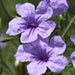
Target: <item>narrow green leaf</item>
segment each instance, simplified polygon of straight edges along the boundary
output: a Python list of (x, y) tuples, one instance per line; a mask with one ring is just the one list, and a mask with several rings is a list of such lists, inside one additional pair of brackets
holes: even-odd
[(1, 40), (0, 41), (1, 42), (6, 42), (11, 40), (15, 38), (13, 37), (8, 37), (6, 38), (5, 38)]
[(75, 15), (69, 23), (62, 35), (62, 39), (63, 38), (71, 26), (75, 19)]
[(2, 68), (7, 72), (12, 75), (17, 75), (14, 73), (16, 72), (12, 70), (7, 64), (3, 62), (1, 65)]

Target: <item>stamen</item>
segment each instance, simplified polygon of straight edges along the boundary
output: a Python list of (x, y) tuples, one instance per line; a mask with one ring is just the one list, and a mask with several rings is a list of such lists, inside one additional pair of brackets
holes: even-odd
[(36, 28), (36, 24), (34, 23), (33, 23), (29, 25), (29, 27), (34, 28)]

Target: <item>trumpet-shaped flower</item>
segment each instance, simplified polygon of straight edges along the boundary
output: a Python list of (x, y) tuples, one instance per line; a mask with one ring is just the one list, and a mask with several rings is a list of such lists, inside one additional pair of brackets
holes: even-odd
[(65, 51), (66, 46), (64, 42), (63, 41), (60, 36), (55, 36), (53, 37), (52, 38), (50, 44), (52, 43), (52, 45), (51, 47), (48, 43), (48, 45), (44, 42), (40, 40), (38, 43), (34, 43), (37, 44), (32, 46), (30, 44), (26, 44), (22, 45), (21, 44), (18, 48), (17, 54), (16, 52), (15, 57), (16, 59), (22, 61), (20, 62), (24, 62), (31, 61), (31, 62), (27, 67), (28, 73), (31, 75), (40, 75), (46, 72), (47, 68), (47, 67), (53, 72), (57, 72), (58, 73), (62, 71), (63, 69), (64, 71), (64, 69), (68, 63), (68, 60), (62, 55), (61, 56), (58, 54), (61, 54)]
[(70, 39), (71, 39), (71, 40), (75, 45), (75, 35), (72, 35)]
[(58, 16), (66, 12), (69, 7), (67, 1), (65, 0), (42, 0), (42, 2), (40, 3), (42, 3), (46, 2), (47, 8), (48, 6), (52, 7), (53, 11), (53, 16)]
[(55, 22), (51, 21), (45, 21), (47, 20), (52, 16), (53, 12), (51, 7), (45, 8), (46, 6), (47, 5), (43, 4), (45, 7), (42, 7), (42, 10), (39, 9), (41, 9), (41, 5), (40, 4), (38, 5), (36, 10), (35, 11), (35, 6), (34, 5), (29, 3), (24, 3), (26, 4), (17, 4), (16, 7), (17, 12), (21, 17), (14, 18), (14, 19), (9, 22), (9, 27), (6, 33), (9, 35), (13, 35), (13, 36), (17, 35), (21, 33), (21, 38), (20, 39), (22, 43), (26, 43), (35, 41), (38, 37), (38, 35), (42, 37), (42, 38), (46, 38), (47, 37), (52, 33), (55, 28), (56, 25)]
[(75, 69), (75, 51), (71, 54), (70, 58), (71, 56), (73, 66)]
[[(70, 58), (71, 56), (73, 66), (75, 69), (75, 51), (71, 54)], [(72, 35), (70, 38), (71, 40), (74, 44), (75, 46), (75, 35)]]

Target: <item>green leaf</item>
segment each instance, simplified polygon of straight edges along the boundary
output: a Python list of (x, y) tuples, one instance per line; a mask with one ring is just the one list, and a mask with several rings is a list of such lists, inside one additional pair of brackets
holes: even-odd
[(0, 41), (1, 42), (7, 42), (15, 38), (13, 37), (8, 37), (6, 38), (5, 38), (1, 40)]
[(63, 38), (71, 26), (75, 19), (75, 15), (69, 23), (62, 35), (62, 39)]

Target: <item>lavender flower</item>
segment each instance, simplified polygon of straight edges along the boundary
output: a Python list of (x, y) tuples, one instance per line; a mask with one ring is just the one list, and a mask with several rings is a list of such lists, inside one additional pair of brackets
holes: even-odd
[(72, 35), (70, 38), (73, 43), (75, 44), (75, 35)]
[[(71, 54), (70, 58), (71, 56), (73, 66), (75, 69), (75, 51)], [(75, 46), (75, 35), (72, 35), (70, 38), (71, 40), (74, 44)]]
[[(6, 47), (6, 43), (4, 43), (0, 42), (0, 50)], [(7, 37), (2, 34), (0, 34), (0, 40), (5, 39), (3, 38)]]
[(20, 38), (22, 43), (26, 43), (35, 41), (38, 37), (39, 34), (42, 38), (45, 38), (49, 36), (53, 31), (55, 28), (56, 24), (52, 21), (47, 21), (46, 23), (46, 20), (50, 18), (52, 16), (53, 12), (51, 7), (45, 8), (46, 6), (47, 5), (43, 4), (45, 7), (42, 7), (42, 10), (39, 9), (41, 9), (41, 5), (39, 4), (35, 12), (35, 8), (34, 5), (29, 3), (24, 3), (26, 4), (17, 4), (16, 7), (17, 12), (21, 17), (14, 18), (13, 20), (9, 22), (9, 27), (6, 33), (9, 35), (13, 35), (14, 36), (19, 34), (20, 32), (21, 34), (21, 38)]
[(75, 69), (75, 51), (71, 54), (70, 58), (71, 56), (73, 66)]
[(42, 3), (46, 2), (47, 8), (48, 6), (52, 7), (53, 11), (53, 16), (59, 16), (61, 14), (65, 13), (69, 7), (67, 1), (65, 0), (42, 0), (42, 2), (40, 3)]
[[(64, 69), (68, 63), (68, 61), (63, 55), (59, 56), (59, 54), (61, 54), (65, 51), (66, 45), (63, 41), (60, 36), (55, 36), (51, 38), (50, 45), (51, 45), (50, 47), (48, 43), (48, 45), (44, 42), (40, 40), (39, 43), (34, 43), (37, 45), (32, 46), (29, 44), (20, 45), (18, 48), (18, 50), (16, 54), (15, 53), (15, 57), (16, 59), (22, 61), (20, 62), (24, 62), (31, 61), (31, 62), (27, 67), (28, 73), (31, 75), (40, 75), (46, 72), (47, 68), (47, 67), (53, 72), (57, 72), (58, 73), (62, 71), (63, 69), (64, 71)], [(52, 46), (51, 44), (52, 42)]]

